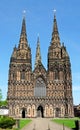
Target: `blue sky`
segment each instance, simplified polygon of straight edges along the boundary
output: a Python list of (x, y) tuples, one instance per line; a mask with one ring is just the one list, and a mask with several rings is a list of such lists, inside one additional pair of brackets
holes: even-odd
[(6, 99), (7, 95), (8, 83), (8, 75), (10, 58), (12, 53), (13, 49), (14, 46), (19, 44), (19, 41), (21, 29), (23, 14), (23, 10), (26, 10), (26, 25), (28, 41), (32, 50), (32, 65), (34, 66), (35, 55), (36, 49), (37, 39), (38, 33), (40, 37), (40, 44), (41, 50), (42, 62), (47, 69), (47, 58), (48, 48), (50, 44), (52, 32), (53, 22), (53, 18), (54, 14), (53, 13), (53, 9), (56, 9), (56, 14), (58, 27), (61, 43), (64, 42), (65, 45), (70, 56), (71, 65), (72, 73), (72, 80), (73, 94), (74, 104), (80, 104), (80, 0), (38, 0), (13, 0), (15, 1), (7, 0), (0, 0), (0, 87), (2, 91), (3, 99)]

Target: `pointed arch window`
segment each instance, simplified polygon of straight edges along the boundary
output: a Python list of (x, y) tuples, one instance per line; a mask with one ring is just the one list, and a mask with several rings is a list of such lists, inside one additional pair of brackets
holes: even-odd
[(56, 68), (55, 75), (55, 80), (58, 80), (59, 78), (59, 73), (57, 69)]
[(11, 75), (11, 76), (12, 81), (15, 77), (15, 74), (13, 72)]
[(47, 96), (46, 95), (46, 85), (44, 81), (40, 76), (36, 81), (35, 87), (34, 90), (34, 96), (41, 97)]
[(21, 79), (24, 80), (25, 78), (25, 73), (24, 69), (21, 73)]

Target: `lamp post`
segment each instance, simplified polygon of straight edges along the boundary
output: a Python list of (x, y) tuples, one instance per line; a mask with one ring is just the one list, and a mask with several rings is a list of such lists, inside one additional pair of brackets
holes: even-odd
[(63, 130), (65, 130), (64, 123), (63, 124)]

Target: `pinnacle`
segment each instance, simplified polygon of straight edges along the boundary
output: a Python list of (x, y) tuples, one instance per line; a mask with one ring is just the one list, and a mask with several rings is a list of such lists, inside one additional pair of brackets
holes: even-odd
[(52, 39), (52, 44), (56, 41), (58, 44), (60, 41), (58, 29), (56, 17), (56, 15), (54, 15), (54, 22), (53, 26)]
[(22, 25), (20, 38), (19, 44), (19, 48), (22, 49), (26, 48), (28, 44), (27, 36), (26, 31), (26, 26), (25, 17), (23, 17)]
[(35, 67), (41, 62), (41, 58), (40, 47), (40, 43), (39, 38), (38, 36), (37, 43), (36, 54)]
[(22, 26), (21, 34), (25, 34), (26, 36), (26, 26), (25, 21), (25, 17), (23, 17)]

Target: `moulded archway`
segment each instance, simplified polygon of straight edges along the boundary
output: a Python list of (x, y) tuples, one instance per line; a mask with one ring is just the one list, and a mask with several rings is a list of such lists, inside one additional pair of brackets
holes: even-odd
[(58, 117), (60, 117), (60, 111), (61, 113), (60, 108), (56, 108), (56, 112), (55, 116)]
[(39, 105), (37, 109), (37, 117), (42, 117), (43, 119), (44, 115), (44, 111), (42, 105)]
[(25, 109), (22, 109), (22, 118), (25, 118)]

